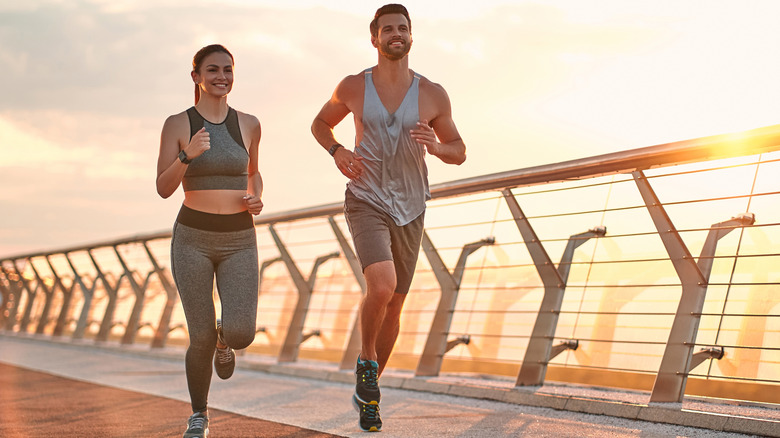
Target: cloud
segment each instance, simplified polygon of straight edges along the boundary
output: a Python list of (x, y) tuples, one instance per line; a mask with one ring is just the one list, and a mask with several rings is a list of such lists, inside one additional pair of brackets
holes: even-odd
[[(310, 122), (342, 78), (376, 64), (376, 53), (369, 42), (368, 23), (377, 5), (355, 2), (247, 0), (217, 1), (156, 0), (30, 1), (0, 4), (0, 65), (7, 85), (0, 106), (0, 181), (6, 214), (0, 217), (0, 229), (13, 231), (0, 240), (0, 254), (25, 245), (56, 246), (169, 228), (181, 199), (181, 190), (172, 199), (160, 200), (153, 189), (160, 130), (166, 117), (192, 106), (191, 58), (198, 48), (215, 41), (226, 45), (236, 57), (236, 82), (230, 97), (231, 106), (259, 117), (263, 127), (259, 166), (264, 178), (266, 211), (276, 212), (341, 200), (345, 181), (333, 168), (332, 159), (312, 140)], [(772, 20), (778, 9), (773, 3), (680, 2), (660, 1), (646, 5), (621, 1), (509, 1), (458, 2), (410, 1), (415, 41), (410, 67), (445, 87), (452, 102), (454, 118), (469, 150), (469, 159), (459, 168), (429, 160), (431, 183), (435, 183), (620, 150), (711, 133), (729, 124), (771, 124), (774, 104), (780, 97), (775, 78), (780, 75), (779, 58), (771, 56), (780, 34)], [(335, 132), (345, 145), (355, 138), (348, 119)]]

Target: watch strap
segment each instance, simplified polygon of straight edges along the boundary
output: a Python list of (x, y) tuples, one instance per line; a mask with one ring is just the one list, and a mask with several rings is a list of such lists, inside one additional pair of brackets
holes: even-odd
[(187, 164), (191, 163), (192, 160), (188, 158), (184, 150), (181, 150), (178, 156), (179, 159), (182, 163)]

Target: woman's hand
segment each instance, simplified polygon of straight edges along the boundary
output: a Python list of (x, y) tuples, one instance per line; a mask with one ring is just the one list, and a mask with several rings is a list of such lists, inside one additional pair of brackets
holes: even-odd
[(189, 160), (195, 159), (204, 153), (205, 151), (210, 149), (210, 136), (208, 132), (207, 133), (204, 127), (193, 135), (188, 145), (184, 150)]
[(243, 198), (248, 212), (252, 214), (252, 215), (256, 215), (260, 214), (263, 208), (263, 204), (262, 199), (251, 194), (247, 193)]

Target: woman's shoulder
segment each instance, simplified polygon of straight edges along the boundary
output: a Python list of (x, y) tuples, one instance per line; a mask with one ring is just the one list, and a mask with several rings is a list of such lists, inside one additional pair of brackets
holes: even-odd
[(251, 114), (247, 113), (234, 109), (238, 117), (240, 123), (246, 125), (260, 125), (259, 119), (255, 116)]
[(253, 137), (259, 138), (261, 130), (261, 126), (258, 118), (254, 115), (237, 110), (234, 109), (237, 115), (240, 129), (245, 132), (251, 132)]
[(174, 129), (185, 126), (189, 126), (189, 118), (187, 114), (188, 109), (176, 114), (171, 115), (166, 118), (163, 129), (169, 128), (170, 129)]

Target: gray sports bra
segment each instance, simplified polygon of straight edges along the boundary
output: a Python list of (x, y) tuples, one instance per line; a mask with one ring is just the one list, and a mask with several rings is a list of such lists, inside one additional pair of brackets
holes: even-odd
[(191, 129), (190, 138), (204, 126), (210, 135), (210, 149), (196, 158), (189, 164), (182, 181), (184, 191), (225, 189), (230, 190), (247, 190), (249, 155), (242, 138), (239, 126), (237, 113), (233, 108), (229, 108), (227, 117), (222, 123), (214, 124), (204, 119), (197, 111), (194, 106), (187, 110)]

